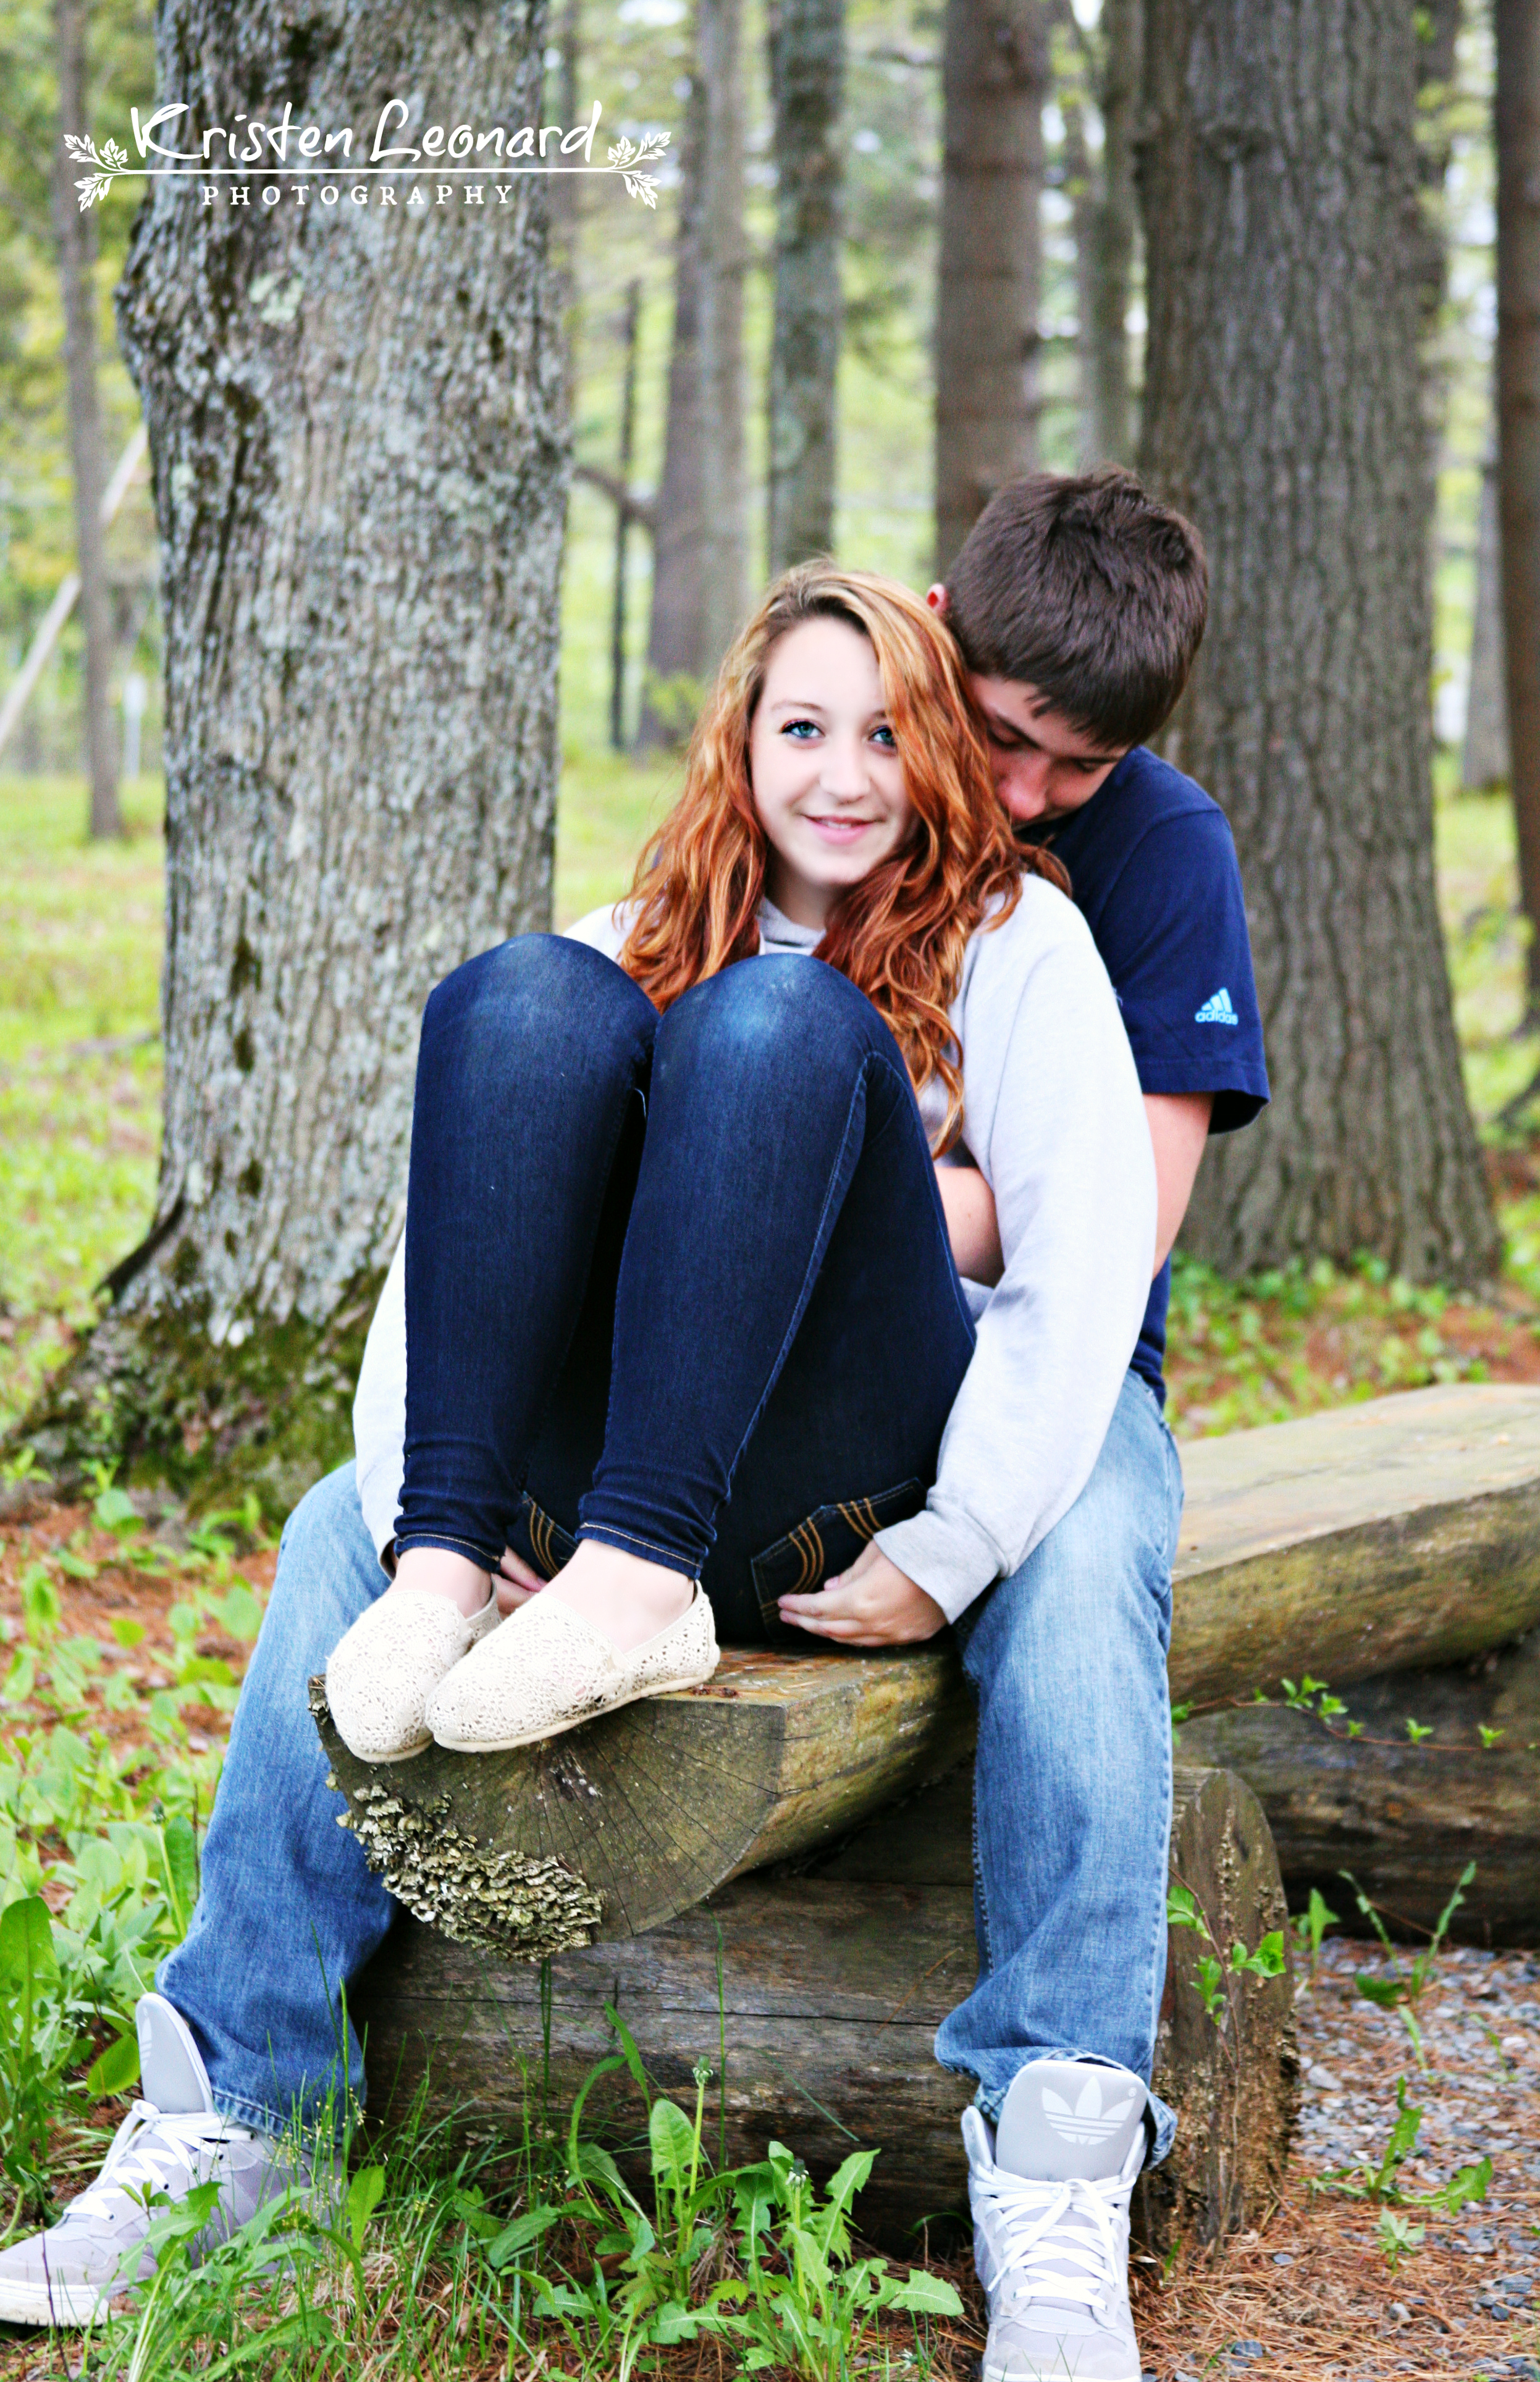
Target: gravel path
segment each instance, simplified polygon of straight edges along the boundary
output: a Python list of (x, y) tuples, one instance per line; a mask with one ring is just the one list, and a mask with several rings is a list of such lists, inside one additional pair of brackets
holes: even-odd
[[(1166, 2382), (1256, 2373), (1320, 2382), (1379, 2382), (1379, 2377), (1434, 2375), (1540, 2382), (1540, 1958), (1460, 1947), (1443, 1956), (1417, 2009), (1429, 2068), (1423, 2072), (1403, 2021), (1357, 1994), (1355, 1975), (1385, 1972), (1379, 1947), (1327, 1939), (1314, 1984), (1299, 2002), (1304, 2107), (1287, 2188), (1280, 2205), (1216, 2256), (1184, 2253), (1165, 2279), (1146, 2268), (1135, 2303), (1148, 2374)], [(1425, 2232), (1394, 2274), (1377, 2241), (1379, 2209), (1310, 2189), (1311, 2179), (1366, 2159), (1378, 2166), (1397, 2111), (1397, 2079), (1405, 2076), (1409, 2100), (1423, 2109), (1416, 2155), (1400, 2168), (1400, 2187), (1410, 2197), (1432, 2191), (1487, 2154), (1494, 2163), (1489, 2196), (1455, 2216), (1411, 2207), (1398, 2213)]]

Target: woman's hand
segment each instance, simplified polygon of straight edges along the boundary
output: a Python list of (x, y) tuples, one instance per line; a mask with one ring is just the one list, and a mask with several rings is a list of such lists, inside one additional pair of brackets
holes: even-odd
[(991, 1287), (999, 1283), (1004, 1268), (992, 1193), (982, 1174), (975, 1166), (936, 1164), (937, 1182), (945, 1217), (954, 1261), (959, 1274)]
[(494, 1582), (501, 1614), (506, 1615), (529, 1601), (529, 1597), (546, 1586), (545, 1580), (511, 1549), (505, 1547)]
[(940, 1606), (873, 1544), (869, 1544), (847, 1572), (828, 1579), (819, 1593), (783, 1596), (778, 1601), (782, 1621), (818, 1636), (856, 1646), (883, 1646), (919, 1642), (935, 1636), (945, 1625), (946, 1617)]

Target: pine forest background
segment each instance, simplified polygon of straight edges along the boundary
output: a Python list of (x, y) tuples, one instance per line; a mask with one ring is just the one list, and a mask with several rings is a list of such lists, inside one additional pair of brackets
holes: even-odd
[[(1180, 1428), (1215, 1430), (1435, 1378), (1536, 1375), (1540, 1234), (1524, 1096), (1540, 1057), (1528, 1010), (1495, 647), (1496, 549), (1491, 524), (1481, 561), (1484, 472), (1494, 444), (1494, 31), (1483, 6), (1461, 11), (1449, 76), (1427, 80), (1420, 99), (1425, 223), (1448, 266), (1425, 348), (1436, 452), (1432, 684), (1440, 896), (1469, 1094), (1485, 1145), (1506, 1243), (1497, 1300), (1401, 1278), (1381, 1257), (1316, 1256), (1234, 1279), (1180, 1256), (1173, 1320), (1173, 1380)], [(93, 1287), (144, 1231), (154, 1205), (159, 1090), (161, 626), (154, 507), (143, 464), (105, 540), (114, 645), (108, 702), (120, 759), (135, 759), (123, 690), (143, 683), (137, 770), (122, 785), (126, 841), (84, 841), (83, 637), (77, 609), (0, 760), (0, 1423), (14, 1424), (94, 1313)], [(572, 0), (549, 20), (545, 115), (562, 122), (603, 101), (600, 141), (669, 129), (656, 213), (626, 200), (611, 180), (561, 185), (555, 251), (566, 265), (574, 464), (563, 562), (557, 923), (622, 888), (645, 828), (676, 780), (668, 747), (635, 748), (646, 705), (691, 700), (647, 677), (653, 543), (637, 518), (627, 539), (622, 685), (613, 685), (616, 487), (633, 395), (627, 485), (640, 517), (662, 479), (683, 139), (696, 31), (684, 0)], [(935, 565), (934, 345), (942, 178), (943, 11), (920, 0), (850, 0), (844, 27), (843, 337), (838, 370), (834, 552), (923, 587)], [(0, 15), (0, 691), (10, 681), (75, 555), (59, 255), (47, 178), (56, 141), (60, 10), (8, 0)], [(1039, 12), (1044, 50), (1036, 442), (1041, 462), (1065, 471), (1103, 457), (1089, 338), (1088, 249), (1101, 200), (1108, 34), (1129, 12), (1082, 0)], [(746, 0), (742, 16), (746, 583), (757, 589), (769, 572), (767, 412), (776, 199), (766, 8)], [(97, 0), (87, 17), (86, 122), (118, 138), (154, 89), (154, 19), (143, 0)], [(92, 214), (103, 477), (121, 457), (141, 417), (112, 314), (135, 203), (131, 184)], [(1142, 248), (1136, 239), (1127, 324), (1133, 411), (1123, 452), (1135, 460), (1145, 330)]]

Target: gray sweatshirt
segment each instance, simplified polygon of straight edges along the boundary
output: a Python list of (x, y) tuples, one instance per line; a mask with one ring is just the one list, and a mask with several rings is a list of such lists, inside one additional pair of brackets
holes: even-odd
[[(1005, 1270), (997, 1287), (964, 1283), (979, 1338), (942, 1436), (936, 1480), (921, 1512), (880, 1532), (875, 1542), (954, 1619), (988, 1586), (1016, 1568), (1079, 1495), (1100, 1451), (1143, 1317), (1153, 1266), (1156, 1202), (1152, 1152), (1135, 1067), (1107, 975), (1079, 910), (1043, 878), (1025, 877), (1020, 902), (1002, 927), (979, 928), (969, 940), (951, 1018), (963, 1058), (963, 1143), (993, 1193)], [(382, 1556), (391, 1539), (402, 1477), (406, 1361), (403, 1240), (398, 1246), (369, 1332), (354, 1407), (358, 1488), (365, 1521)], [(759, 914), (761, 952), (811, 952), (820, 937), (764, 903)], [(568, 932), (613, 957), (624, 939), (625, 912), (594, 912)], [(932, 1083), (919, 1100), (932, 1134), (944, 1116), (944, 1087)]]

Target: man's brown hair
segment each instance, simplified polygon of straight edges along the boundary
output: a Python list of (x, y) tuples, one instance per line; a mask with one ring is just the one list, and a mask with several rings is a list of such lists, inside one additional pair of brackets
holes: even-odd
[(1041, 473), (1002, 487), (981, 512), (946, 579), (947, 618), (970, 672), (1025, 683), (1079, 731), (1113, 751), (1142, 743), (1161, 727), (1181, 695), (1202, 635), (1207, 608), (1207, 564), (1200, 534), (1182, 516), (1151, 497), (1132, 473), (1110, 467), (1077, 478)]

